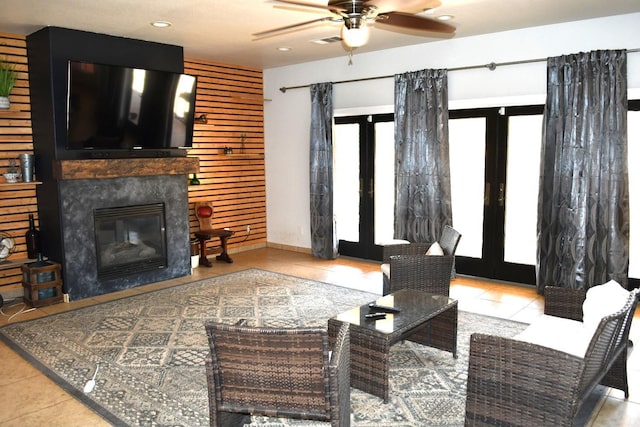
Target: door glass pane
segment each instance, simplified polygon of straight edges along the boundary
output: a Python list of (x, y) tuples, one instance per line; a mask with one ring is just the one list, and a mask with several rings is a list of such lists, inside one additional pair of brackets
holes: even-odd
[(374, 202), (374, 240), (375, 244), (381, 245), (392, 240), (394, 228), (395, 181), (394, 162), (395, 155), (394, 132), (394, 122), (379, 122), (375, 124), (375, 156), (374, 163), (375, 167)]
[(334, 172), (334, 215), (336, 219), (336, 233), (338, 239), (353, 242), (359, 242), (359, 230), (360, 218), (359, 214), (360, 192), (360, 171), (359, 136), (360, 132), (358, 124), (342, 124), (334, 126), (333, 144)]
[(453, 227), (464, 236), (460, 241), (456, 251), (456, 255), (482, 259), (484, 210), (485, 157), (486, 118), (464, 118), (462, 119), (449, 119), (450, 164), (453, 222)]
[(630, 211), (630, 248), (629, 271), (628, 276), (634, 278), (640, 278), (640, 168), (634, 167), (634, 160), (640, 159), (640, 111), (628, 111), (628, 159), (629, 169), (628, 173), (629, 179)]
[(508, 128), (506, 185), (504, 261), (518, 264), (535, 265), (536, 261), (537, 235), (537, 206), (540, 170), (540, 159), (542, 135), (542, 115), (529, 115), (525, 116), (510, 116)]

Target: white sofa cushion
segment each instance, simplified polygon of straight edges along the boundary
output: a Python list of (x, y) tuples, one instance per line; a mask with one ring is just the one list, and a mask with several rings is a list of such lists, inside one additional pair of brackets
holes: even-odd
[(621, 286), (618, 282), (612, 280), (604, 284), (595, 286), (587, 290), (585, 300), (583, 304), (583, 323), (585, 328), (593, 333), (599, 324), (601, 319), (606, 316), (615, 313), (623, 308), (629, 297), (629, 292)]
[(542, 315), (530, 325), (522, 332), (514, 337), (515, 339), (550, 348), (577, 356), (583, 358), (594, 333), (585, 329), (582, 322), (555, 316)]
[(429, 248), (426, 252), (426, 255), (433, 256), (443, 256), (444, 252), (438, 242), (434, 242)]

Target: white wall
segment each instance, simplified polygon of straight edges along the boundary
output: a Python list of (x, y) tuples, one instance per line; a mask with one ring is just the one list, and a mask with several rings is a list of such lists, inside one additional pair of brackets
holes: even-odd
[[(544, 58), (599, 49), (640, 49), (640, 13), (600, 19), (582, 21), (443, 41), (358, 55), (353, 56), (353, 65), (349, 66), (347, 56), (292, 66), (264, 70), (266, 175), (267, 191), (267, 240), (271, 243), (310, 248), (309, 215), (309, 149), (310, 96), (308, 88), (294, 89), (282, 93), (279, 88), (314, 83), (391, 75), (428, 68), (451, 68), (535, 59), (543, 59), (534, 63), (501, 66), (494, 71), (483, 69), (451, 71), (449, 75), (449, 109), (482, 106), (544, 104), (546, 89), (546, 65)], [(360, 82), (334, 85), (334, 108), (337, 114), (348, 111), (368, 112), (393, 111), (393, 77)], [(640, 52), (628, 54), (628, 83), (630, 99), (640, 99)]]

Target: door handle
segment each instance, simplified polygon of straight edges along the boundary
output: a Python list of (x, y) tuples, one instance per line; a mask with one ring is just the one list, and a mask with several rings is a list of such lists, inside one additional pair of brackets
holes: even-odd
[(484, 200), (484, 206), (487, 207), (490, 205), (490, 198), (491, 188), (490, 183), (485, 183)]
[(500, 183), (499, 185), (498, 204), (501, 208), (502, 207), (504, 206), (505, 196), (505, 187), (504, 183)]

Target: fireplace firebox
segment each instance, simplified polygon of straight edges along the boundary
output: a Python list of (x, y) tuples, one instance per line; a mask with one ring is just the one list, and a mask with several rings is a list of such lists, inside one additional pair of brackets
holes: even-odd
[(167, 257), (165, 227), (165, 207), (163, 202), (145, 205), (103, 208), (94, 210), (97, 274), (98, 278), (116, 278), (144, 271), (167, 268)]

